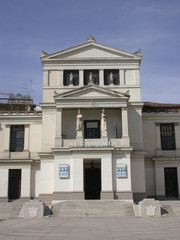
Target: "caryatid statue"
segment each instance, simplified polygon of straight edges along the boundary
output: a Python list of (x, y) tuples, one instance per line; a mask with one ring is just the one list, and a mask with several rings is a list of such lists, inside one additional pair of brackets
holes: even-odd
[(114, 84), (114, 75), (111, 71), (109, 75), (110, 83), (110, 84)]
[(94, 78), (93, 73), (91, 71), (89, 74), (89, 83), (91, 84), (95, 83), (93, 82)]
[(107, 131), (107, 117), (105, 113), (102, 113), (101, 116), (101, 130), (103, 131)]
[(82, 123), (82, 114), (78, 114), (77, 117), (76, 127), (76, 131), (82, 131), (82, 126), (83, 128)]
[(74, 78), (72, 71), (69, 75), (69, 84), (72, 85), (73, 85), (73, 76)]

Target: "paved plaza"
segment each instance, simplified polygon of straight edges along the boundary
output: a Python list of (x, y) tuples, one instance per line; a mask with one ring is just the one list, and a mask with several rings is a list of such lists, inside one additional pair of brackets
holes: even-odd
[(64, 218), (58, 218), (50, 217), (52, 218), (36, 219), (16, 219), (0, 220), (0, 240), (92, 240), (136, 240), (149, 240), (158, 239), (167, 240), (180, 240), (180, 218), (178, 217), (145, 218), (130, 218), (126, 217), (106, 218), (78, 218), (74, 217)]

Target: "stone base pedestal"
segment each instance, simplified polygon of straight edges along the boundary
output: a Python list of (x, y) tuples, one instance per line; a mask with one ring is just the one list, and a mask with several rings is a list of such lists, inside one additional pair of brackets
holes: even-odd
[(111, 199), (111, 200), (114, 199), (114, 192), (112, 191), (101, 191), (101, 198), (102, 200)]
[(40, 202), (42, 201), (36, 200), (30, 200), (29, 202), (25, 202), (24, 207), (24, 216), (22, 217), (27, 218), (43, 218), (45, 214), (45, 207), (44, 203)]
[(133, 205), (134, 213), (136, 217), (160, 217), (161, 215), (161, 207), (160, 202), (155, 200), (156, 199), (145, 199), (138, 204), (140, 205), (135, 205), (135, 204)]
[(82, 140), (83, 138), (83, 132), (81, 131), (76, 131), (76, 139), (78, 140)]
[(107, 139), (107, 131), (101, 131), (101, 138), (103, 139)]
[(65, 192), (53, 192), (53, 196), (52, 197), (53, 201), (62, 200), (84, 200), (84, 191), (74, 192), (76, 191), (72, 192), (68, 192), (69, 191)]
[(122, 140), (122, 146), (125, 147), (129, 147), (130, 146), (130, 142), (129, 137), (123, 137)]
[(55, 140), (55, 148), (62, 147), (62, 137), (56, 137)]

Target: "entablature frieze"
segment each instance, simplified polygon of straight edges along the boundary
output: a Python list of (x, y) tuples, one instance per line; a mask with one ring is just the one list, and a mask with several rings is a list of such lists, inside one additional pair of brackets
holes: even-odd
[(79, 70), (88, 69), (89, 67), (99, 69), (107, 69), (112, 66), (113, 68), (117, 67), (120, 69), (136, 70), (140, 69), (139, 61), (127, 58), (122, 60), (118, 58), (116, 60), (115, 58), (111, 59), (97, 58), (92, 59), (88, 58), (90, 59), (83, 58), (85, 59), (81, 59), (75, 58), (77, 59), (58, 59), (54, 60), (43, 61), (43, 70), (61, 70), (66, 68), (67, 69), (68, 67), (71, 68), (73, 67), (77, 69), (77, 66)]
[(106, 108), (120, 108), (125, 107), (125, 108), (127, 107), (127, 103), (110, 102), (104, 103), (97, 101), (93, 103), (89, 101), (88, 102), (82, 101), (83, 102), (77, 101), (78, 102), (74, 101), (76, 102), (61, 102), (56, 104), (56, 107), (59, 108), (66, 109), (70, 109), (75, 108), (73, 109), (81, 108), (85, 109), (87, 108), (91, 109)]

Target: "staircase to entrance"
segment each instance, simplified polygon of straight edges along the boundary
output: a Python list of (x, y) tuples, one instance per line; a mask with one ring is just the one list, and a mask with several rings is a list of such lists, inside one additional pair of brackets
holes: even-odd
[(24, 201), (16, 200), (15, 201), (9, 202), (0, 202), (0, 219), (17, 218), (24, 204)]
[(133, 203), (129, 201), (111, 200), (80, 200), (76, 201), (72, 200), (74, 201), (63, 201), (59, 203), (53, 205), (52, 211), (54, 217), (60, 217), (58, 216), (65, 217), (114, 217), (123, 216), (130, 217), (134, 217), (133, 204)]

